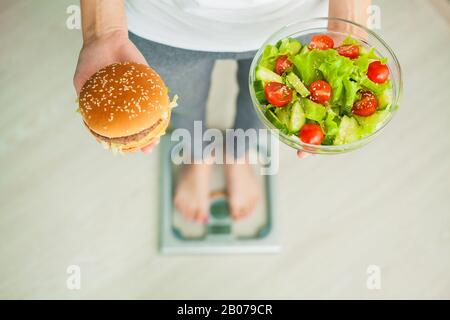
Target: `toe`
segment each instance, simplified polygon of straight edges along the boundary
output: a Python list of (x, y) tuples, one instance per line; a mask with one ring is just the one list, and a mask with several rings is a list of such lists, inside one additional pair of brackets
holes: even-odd
[(245, 217), (246, 213), (246, 209), (244, 205), (240, 205), (238, 209), (237, 210), (238, 213), (237, 214), (236, 220), (240, 220)]
[(249, 210), (248, 214), (249, 214), (253, 213), (256, 209), (260, 201), (260, 197), (257, 195), (255, 195), (252, 199), (250, 203), (249, 202), (248, 210)]
[(202, 223), (206, 223), (208, 220), (208, 214), (206, 208), (203, 208), (196, 210), (195, 220)]
[(186, 215), (189, 220), (191, 220), (195, 221), (196, 219), (196, 213), (197, 215), (196, 209), (195, 207), (189, 206), (187, 210), (186, 211)]
[(186, 203), (183, 201), (179, 200), (174, 202), (177, 209), (181, 214), (183, 217), (189, 220), (194, 220), (195, 216), (195, 210)]
[(237, 203), (231, 202), (229, 203), (230, 211), (232, 218), (237, 219), (239, 218), (240, 214), (240, 209)]
[(249, 216), (253, 211), (253, 206), (251, 205), (247, 205), (249, 206), (244, 207), (242, 211), (242, 218), (245, 218)]
[(242, 207), (241, 214), (242, 218), (247, 217), (252, 214), (255, 210), (258, 203), (258, 197), (256, 196), (252, 197), (251, 197), (246, 205)]
[(253, 210), (251, 209), (253, 209), (252, 206), (249, 206), (245, 207), (242, 211), (242, 217), (244, 218), (248, 217)]

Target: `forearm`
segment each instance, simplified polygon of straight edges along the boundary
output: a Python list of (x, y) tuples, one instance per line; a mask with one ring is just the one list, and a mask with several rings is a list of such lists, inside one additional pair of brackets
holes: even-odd
[(344, 19), (352, 21), (360, 24), (366, 26), (368, 18), (368, 8), (372, 2), (371, 0), (329, 0), (329, 17), (335, 17)]
[(83, 38), (84, 44), (115, 31), (127, 31), (127, 24), (124, 6), (124, 0), (80, 0), (81, 8)]

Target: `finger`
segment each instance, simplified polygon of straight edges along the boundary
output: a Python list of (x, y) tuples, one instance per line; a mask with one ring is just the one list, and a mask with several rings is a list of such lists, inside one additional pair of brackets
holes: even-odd
[(313, 154), (303, 151), (299, 151), (301, 150), (297, 151), (297, 155), (300, 159), (304, 159), (312, 155)]
[(154, 147), (160, 143), (160, 139), (158, 137), (157, 140), (156, 140), (148, 145), (143, 147), (142, 149), (141, 147), (141, 151), (146, 154), (148, 154), (152, 151)]
[(143, 64), (148, 65), (148, 63), (146, 59), (136, 46), (132, 43), (130, 41), (130, 46), (127, 46), (125, 50), (121, 54), (120, 58), (119, 58), (122, 62), (131, 61)]
[(136, 59), (137, 61), (136, 62), (143, 64), (148, 65), (148, 63), (146, 59), (141, 52), (138, 51), (137, 59)]

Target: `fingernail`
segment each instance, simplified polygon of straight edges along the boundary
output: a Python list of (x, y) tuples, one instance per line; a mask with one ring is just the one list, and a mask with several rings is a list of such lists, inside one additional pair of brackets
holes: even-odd
[(302, 159), (306, 159), (305, 158), (309, 157), (310, 154), (302, 151), (301, 151), (299, 152), (298, 153), (298, 157)]

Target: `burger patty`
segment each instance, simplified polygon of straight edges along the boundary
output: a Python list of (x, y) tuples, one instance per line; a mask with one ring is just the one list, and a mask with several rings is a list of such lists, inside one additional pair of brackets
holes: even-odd
[(120, 144), (126, 144), (130, 142), (137, 141), (138, 141), (144, 138), (162, 122), (162, 119), (159, 119), (157, 122), (147, 129), (144, 130), (135, 134), (127, 136), (110, 138), (108, 137), (103, 136), (95, 132), (88, 127), (92, 134), (101, 140), (109, 143)]

